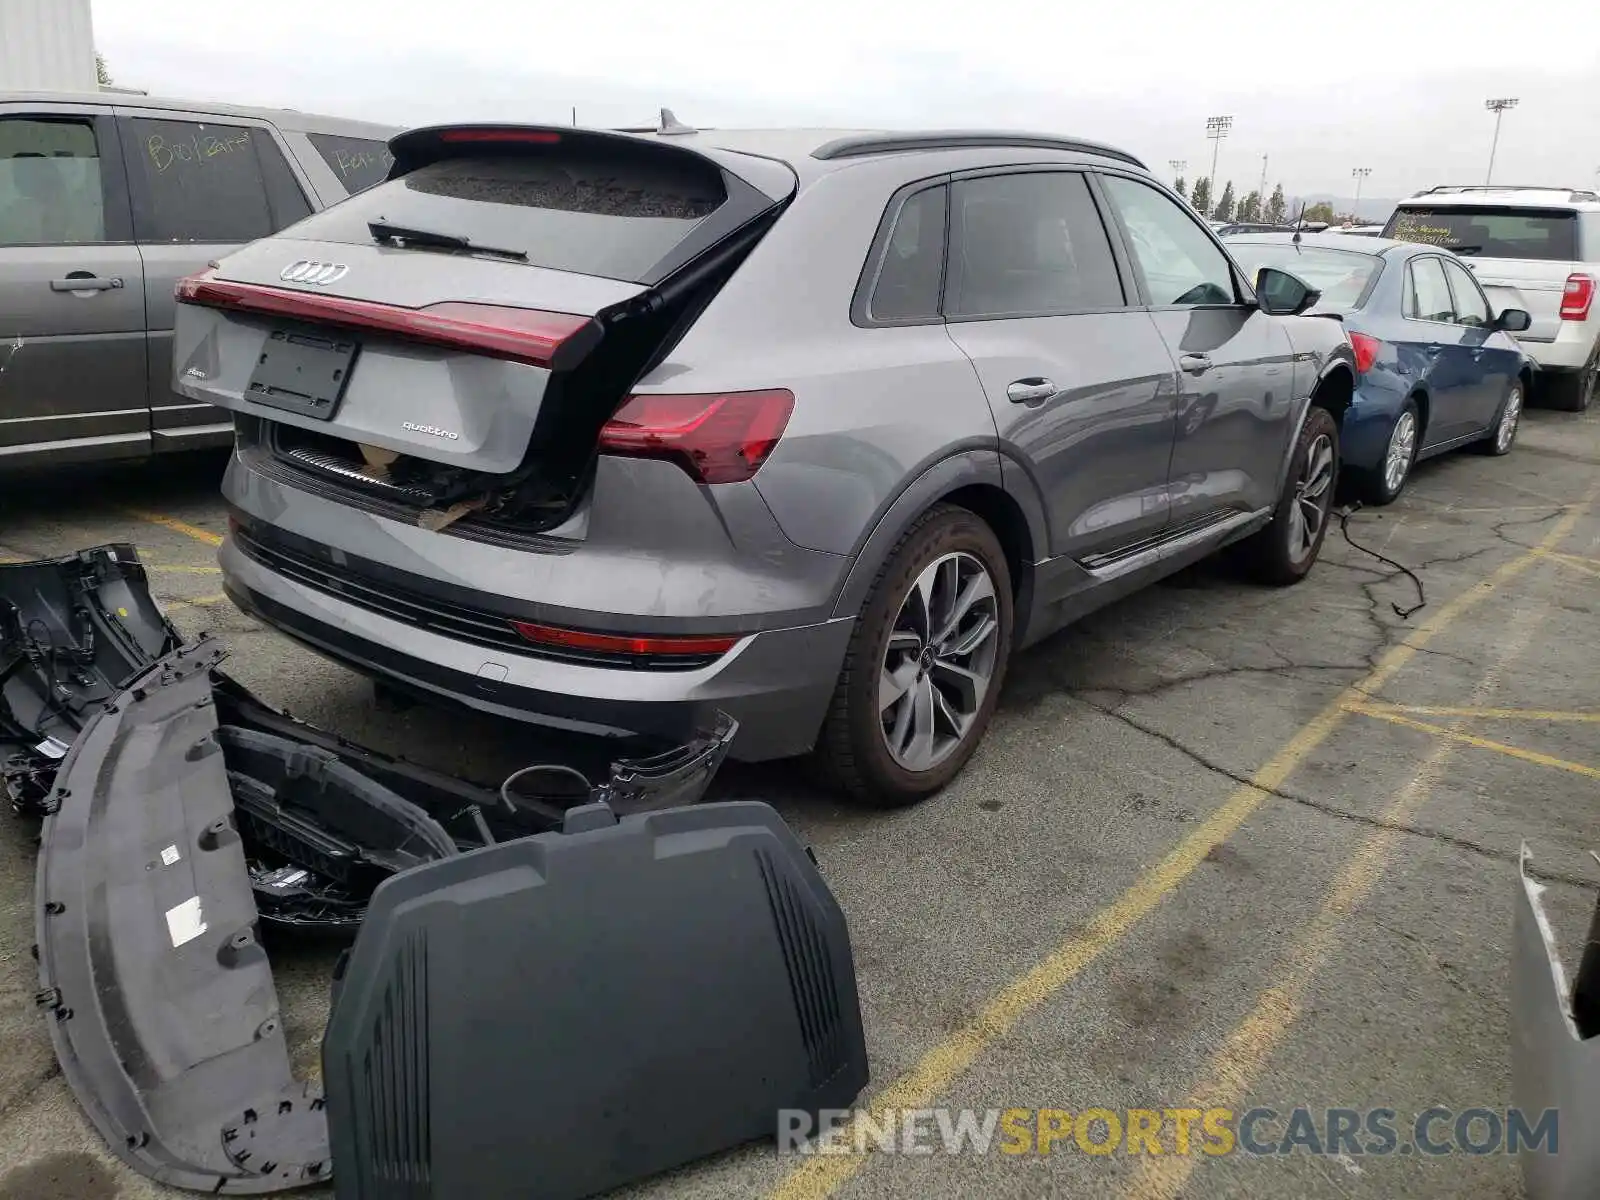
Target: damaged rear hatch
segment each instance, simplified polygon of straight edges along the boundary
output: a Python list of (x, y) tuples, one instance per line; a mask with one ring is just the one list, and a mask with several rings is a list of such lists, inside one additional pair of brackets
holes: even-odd
[(796, 185), (791, 169), (772, 161), (630, 134), (540, 127), (468, 126), (412, 130), (391, 141), (395, 162), (388, 181), (222, 260), (215, 268), (179, 283), (174, 363), (176, 389), (237, 414), (241, 448), (281, 478), (342, 495), (442, 514), (458, 506), (528, 528), (553, 524), (577, 502), (602, 428), (636, 379), (759, 237)]

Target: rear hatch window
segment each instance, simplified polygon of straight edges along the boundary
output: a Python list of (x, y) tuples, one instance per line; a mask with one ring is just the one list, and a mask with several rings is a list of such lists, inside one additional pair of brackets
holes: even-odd
[(567, 147), (556, 153), (456, 157), (435, 162), (366, 191), (293, 227), (284, 236), (297, 239), (372, 245), (372, 222), (464, 237), (475, 245), (526, 257), (515, 259), (539, 267), (632, 282), (650, 282), (652, 271), (728, 199), (721, 171), (707, 161), (644, 161)]
[(1386, 237), (1447, 248), (1461, 256), (1525, 260), (1570, 262), (1578, 258), (1576, 212), (1554, 209), (1443, 205), (1424, 207), (1409, 206), (1396, 210), (1384, 230)]

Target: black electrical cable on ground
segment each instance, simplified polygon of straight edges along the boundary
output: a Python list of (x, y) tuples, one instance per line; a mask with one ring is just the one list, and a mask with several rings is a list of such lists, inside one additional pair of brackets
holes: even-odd
[(1423, 582), (1413, 571), (1401, 564), (1355, 541), (1350, 535), (1348, 529), (1348, 522), (1351, 516), (1362, 507), (1358, 502), (1340, 510), (1341, 531), (1346, 541), (1354, 548), (1405, 574), (1414, 582), (1418, 592), (1419, 602), (1411, 607), (1402, 609), (1399, 605), (1391, 603), (1393, 609), (1400, 618), (1407, 619), (1416, 612), (1425, 607), (1427, 602)]

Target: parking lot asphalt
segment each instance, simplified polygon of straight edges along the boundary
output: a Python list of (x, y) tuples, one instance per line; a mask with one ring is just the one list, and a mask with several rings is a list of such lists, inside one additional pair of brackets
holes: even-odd
[[(1331, 534), (1311, 579), (1286, 591), (1254, 587), (1207, 563), (1078, 624), (1013, 663), (995, 725), (968, 771), (945, 793), (907, 812), (865, 813), (807, 789), (788, 766), (725, 767), (715, 795), (769, 798), (812, 846), (850, 921), (873, 1075), (864, 1103), (895, 1108), (1056, 1109), (1395, 1109), (1404, 1142), (1412, 1115), (1430, 1107), (1501, 1109), (1511, 1104), (1507, 982), (1519, 842), (1531, 843), (1559, 937), (1578, 946), (1600, 871), (1586, 851), (1600, 844), (1600, 417), (1534, 411), (1508, 458), (1458, 454), (1420, 467), (1400, 503), (1351, 517), (1350, 535), (1421, 576), (1428, 605), (1404, 620), (1394, 609), (1416, 602), (1411, 581)], [(213, 554), (223, 523), (213, 460), (70, 475), (0, 493), (0, 555), (31, 558), (118, 539), (138, 543), (164, 606), (187, 635), (209, 629), (231, 646), (230, 671), (264, 698), (320, 725), (441, 767), (492, 780), (529, 760), (529, 735), (505, 723), (429, 709), (379, 712), (368, 684), (242, 616), (222, 597)], [(1521, 1194), (1515, 1158), (1507, 1155), (1175, 1155), (1169, 1126), (1165, 1155), (1088, 1154), (1068, 1137), (1047, 1154), (895, 1153), (798, 1158), (756, 1145), (638, 1187), (630, 1195), (823, 1197), (1066, 1196), (1512, 1197)], [(34, 826), (5, 817), (0, 835), (0, 1200), (174, 1196), (118, 1166), (83, 1119), (59, 1074), (32, 993)], [(280, 947), (273, 960), (298, 1069), (314, 1074), (332, 954)]]

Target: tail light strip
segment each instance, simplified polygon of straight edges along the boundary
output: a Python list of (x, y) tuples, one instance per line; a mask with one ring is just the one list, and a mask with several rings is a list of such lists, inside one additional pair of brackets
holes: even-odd
[(216, 279), (209, 271), (180, 280), (174, 292), (178, 302), (235, 311), (241, 311), (390, 334), (399, 338), (553, 369), (559, 349), (593, 321), (589, 316), (465, 302), (442, 302), (416, 310), (343, 297), (310, 294), (276, 287)]

